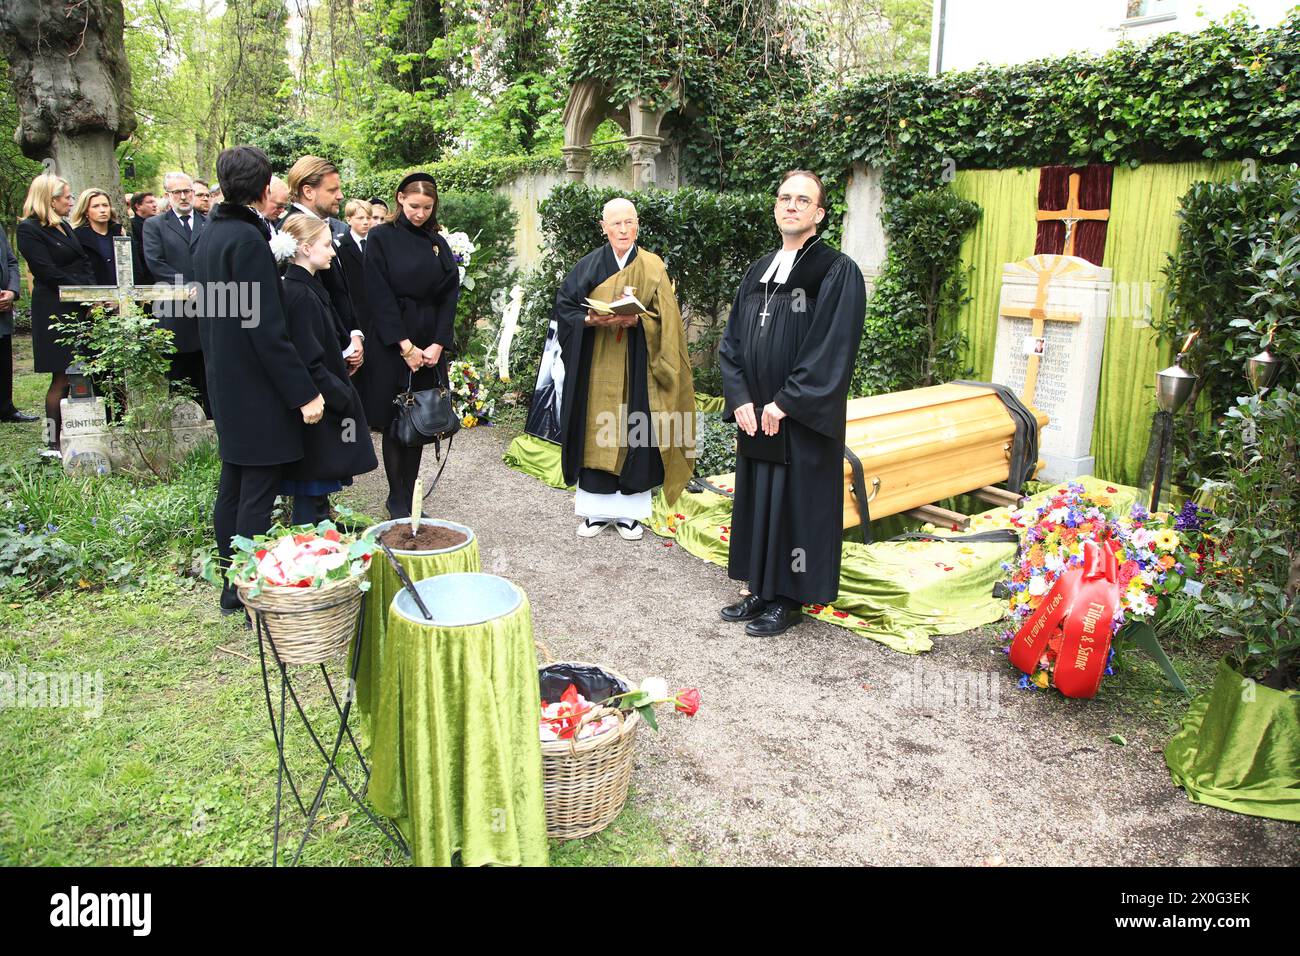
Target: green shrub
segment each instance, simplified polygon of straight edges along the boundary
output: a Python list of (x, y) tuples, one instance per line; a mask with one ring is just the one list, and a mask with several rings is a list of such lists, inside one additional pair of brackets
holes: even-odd
[(701, 413), (697, 417), (698, 434), (694, 475), (704, 478), (725, 474), (734, 473), (736, 466), (736, 427), (734, 423), (724, 421), (719, 413)]
[(439, 222), (449, 232), (465, 232), (476, 247), (467, 271), (471, 281), (462, 287), (457, 309), (455, 334), (458, 354), (467, 355), (478, 350), (474, 348), (477, 330), (481, 324), (489, 324), (495, 316), (499, 325), (499, 310), (495, 305), (517, 280), (517, 271), (512, 266), (514, 234), (518, 218), (505, 195), (491, 191), (482, 190), (470, 192), (449, 191), (439, 196)]
[(961, 239), (977, 222), (981, 214), (978, 204), (962, 199), (946, 188), (917, 194), (895, 205), (888, 223), (892, 237), (886, 261), (869, 301), (851, 389), (853, 396), (872, 395), (926, 386), (962, 377), (960, 354), (964, 342), (960, 333), (947, 332), (966, 295), (966, 275), (958, 269)]
[(1300, 169), (1292, 167), (1264, 167), (1254, 180), (1194, 184), (1181, 202), (1177, 252), (1169, 257), (1164, 271), (1168, 284), (1169, 309), (1154, 325), (1157, 334), (1173, 348), (1180, 347), (1189, 332), (1198, 331), (1197, 341), (1184, 358), (1182, 367), (1198, 376), (1192, 396), (1176, 421), (1174, 481), (1193, 488), (1203, 479), (1224, 477), (1235, 464), (1218, 445), (1219, 424), (1242, 390), (1244, 361), (1258, 350), (1258, 337), (1241, 324), (1256, 310), (1246, 304), (1259, 277), (1251, 262), (1252, 251), (1271, 237), (1300, 179)]

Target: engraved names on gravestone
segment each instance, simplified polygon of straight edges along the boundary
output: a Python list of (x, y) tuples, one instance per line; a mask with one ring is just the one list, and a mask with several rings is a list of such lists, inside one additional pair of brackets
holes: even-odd
[(1027, 404), (1051, 417), (1040, 438), (1040, 453), (1045, 463), (1039, 478), (1052, 482), (1092, 473), (1095, 462), (1090, 450), (1112, 281), (1111, 271), (1077, 257), (1043, 254), (1004, 266), (992, 380), (1016, 390)]

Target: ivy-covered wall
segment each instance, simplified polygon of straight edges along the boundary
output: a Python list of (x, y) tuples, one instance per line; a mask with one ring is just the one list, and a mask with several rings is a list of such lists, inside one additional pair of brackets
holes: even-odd
[(1168, 33), (1141, 47), (1126, 43), (1099, 57), (1075, 56), (1012, 67), (930, 76), (897, 73), (866, 78), (837, 94), (812, 98), (788, 109), (757, 108), (742, 120), (731, 179), (755, 190), (768, 189), (782, 170), (798, 166), (815, 169), (827, 180), (833, 204), (831, 223), (842, 221), (844, 185), (855, 161), (883, 168), (887, 202), (952, 182), (958, 171), (1097, 162), (1130, 165), (1250, 157), (1262, 162), (1300, 159), (1300, 12), (1273, 29), (1255, 29), (1239, 14), (1196, 34)]

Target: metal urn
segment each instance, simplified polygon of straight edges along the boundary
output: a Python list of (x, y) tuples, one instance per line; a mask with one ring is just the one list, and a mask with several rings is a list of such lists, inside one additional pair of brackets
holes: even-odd
[(1248, 359), (1246, 372), (1249, 383), (1257, 393), (1261, 393), (1274, 385), (1281, 371), (1282, 363), (1265, 346), (1264, 350)]
[(1193, 333), (1188, 338), (1171, 366), (1158, 372), (1156, 378), (1156, 398), (1159, 410), (1156, 417), (1159, 431), (1158, 451), (1149, 509), (1153, 512), (1158, 510), (1160, 495), (1172, 442), (1174, 417), (1188, 401), (1199, 377), (1181, 368), (1181, 362), (1197, 333)]

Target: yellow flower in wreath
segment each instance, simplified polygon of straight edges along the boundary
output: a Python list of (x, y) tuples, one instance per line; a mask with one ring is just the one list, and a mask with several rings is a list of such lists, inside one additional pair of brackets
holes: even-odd
[(1169, 529), (1163, 529), (1153, 534), (1153, 540), (1159, 550), (1164, 551), (1173, 551), (1180, 545), (1180, 538), (1176, 531)]

